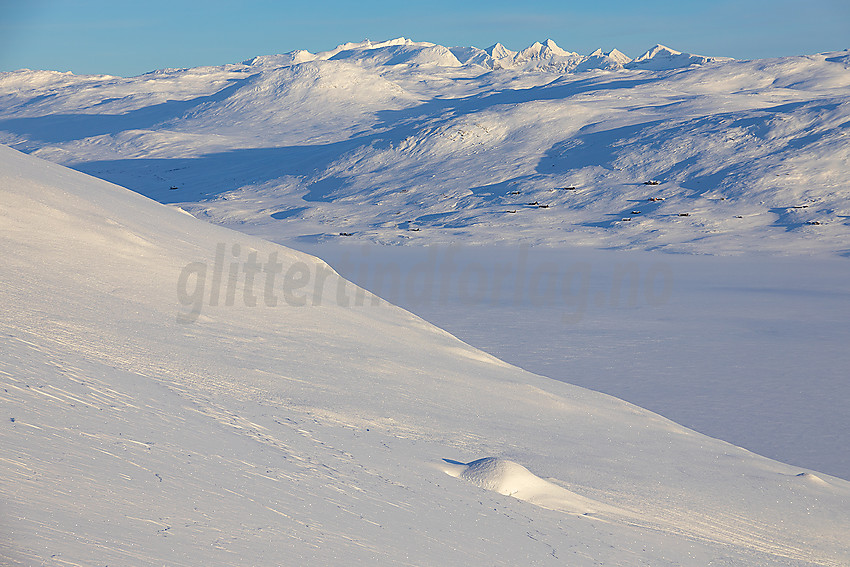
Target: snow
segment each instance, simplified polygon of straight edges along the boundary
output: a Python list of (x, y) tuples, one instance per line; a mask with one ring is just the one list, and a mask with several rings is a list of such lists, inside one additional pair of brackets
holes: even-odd
[(606, 54), (606, 56), (623, 65), (624, 65), (632, 60), (628, 56), (616, 49), (612, 49), (611, 51)]
[(599, 48), (587, 56), (586, 60), (578, 65), (575, 70), (580, 72), (584, 71), (588, 71), (596, 69), (605, 70), (619, 70), (624, 68), (624, 65), (633, 60), (618, 50), (614, 49), (607, 53), (605, 53)]
[(450, 50), (444, 46), (430, 45), (425, 46), (407, 43), (402, 45), (381, 46), (372, 46), (368, 49), (354, 49), (340, 51), (327, 59), (335, 60), (355, 61), (366, 66), (377, 65), (427, 65), (451, 67), (462, 65)]
[[(847, 95), (850, 78), (844, 52), (756, 61), (732, 61), (655, 48), (633, 62), (616, 50), (581, 56), (547, 41), (522, 51), (443, 46), (403, 39), (345, 44), (324, 53), (294, 52), (215, 67), (164, 70), (129, 78), (25, 70), (0, 74), (0, 140), (33, 156), (0, 146), (0, 242), (5, 257), (0, 296), (2, 438), (0, 552), (6, 563), (219, 564), (646, 564), (845, 565), (850, 491), (841, 435), (846, 429), (846, 263)], [(636, 302), (614, 303), (623, 265), (654, 276)], [(467, 343), (341, 278), (330, 265), (293, 247), (314, 251), (347, 277), (457, 334)], [(552, 304), (546, 274), (570, 266), (574, 283)], [(616, 394), (712, 435), (708, 437), (629, 403), (572, 384)], [(527, 244), (532, 252), (527, 267), (502, 265)], [(432, 268), (430, 258), (451, 252), (459, 268)], [(522, 295), (515, 286), (530, 279), (543, 291)], [(621, 250), (614, 264), (598, 248)], [(390, 287), (374, 278), (382, 264)], [(342, 266), (358, 252), (370, 259)]]
[(715, 62), (727, 62), (732, 60), (729, 58), (707, 57), (688, 53), (683, 53), (660, 44), (658, 44), (632, 61), (624, 64), (630, 68), (638, 69), (663, 70), (669, 70), (687, 67), (694, 65), (702, 65)]
[(481, 488), (519, 499), (548, 509), (577, 514), (590, 515), (601, 509), (611, 508), (578, 495), (550, 482), (540, 478), (521, 465), (510, 460), (494, 457), (486, 457), (465, 464), (447, 460), (441, 467), (443, 471), (450, 475), (469, 482)]
[(512, 59), (517, 55), (517, 53), (508, 49), (502, 44), (498, 42), (484, 51), (495, 60)]
[(577, 56), (578, 54), (573, 52), (569, 52), (561, 48), (552, 40), (548, 39), (545, 43), (536, 42), (527, 48), (519, 52), (516, 60), (525, 60), (538, 58), (544, 58)]
[(610, 394), (656, 412), (690, 428), (778, 460), (847, 478), (850, 474), (850, 454), (842, 450), (841, 432), (850, 429), (850, 416), (845, 409), (850, 387), (844, 377), (850, 361), (850, 328), (846, 323), (850, 300), (846, 287), (850, 267), (844, 258), (686, 256), (655, 252), (587, 250), (506, 246), (388, 247), (347, 244), (348, 238), (336, 245), (327, 242), (301, 248), (326, 260), (345, 277), (504, 360), (538, 374)]
[[(553, 55), (525, 59), (497, 44), (488, 51), (401, 40), (345, 45), (309, 60), (307, 52), (235, 65), (153, 73), (132, 79), (18, 71), (0, 76), (0, 142), (101, 177), (219, 223), (251, 227), (252, 232), (284, 243), (300, 238), (335, 239), (341, 231), (361, 242), (503, 243), (662, 250), (691, 253), (843, 254), (849, 236), (843, 183), (849, 173), (846, 134), (849, 75), (842, 52), (756, 61), (692, 60), (692, 56), (659, 46), (629, 64), (619, 52), (561, 55), (554, 41), (530, 50)], [(281, 223), (271, 215), (299, 209), (292, 222)], [(643, 185), (649, 178), (661, 181), (657, 188)], [(531, 201), (550, 206), (531, 209)]]
[[(440, 46), (403, 39), (344, 45), (318, 56), (303, 52), (258, 58), (243, 65), (160, 71), (129, 79), (37, 71), (0, 74), (0, 137), (19, 148), (124, 185), (208, 221), (325, 256), (336, 266), (359, 249), (335, 250), (335, 244), (426, 244), (439, 251), (465, 245), (469, 257), (515, 257), (521, 245), (547, 249), (555, 261), (571, 263), (578, 247), (744, 256), (740, 262), (669, 264), (677, 276), (678, 320), (709, 321), (721, 337), (740, 327), (735, 309), (713, 310), (711, 304), (751, 309), (742, 296), (715, 294), (707, 285), (745, 290), (759, 299), (746, 340), (756, 342), (752, 355), (737, 355), (738, 345), (718, 342), (715, 357), (701, 353), (699, 331), (683, 332), (683, 324), (664, 323), (659, 340), (642, 339), (641, 372), (657, 378), (638, 383), (612, 370), (596, 377), (586, 368), (604, 356), (612, 369), (632, 366), (634, 334), (616, 332), (619, 313), (606, 314), (599, 323), (609, 339), (598, 344), (530, 305), (497, 311), (482, 304), (465, 313), (460, 296), (446, 297), (442, 308), (423, 307), (402, 297), (393, 300), (505, 359), (543, 374), (623, 397), (696, 429), (766, 455), (848, 478), (850, 463), (833, 434), (810, 436), (813, 415), (821, 414), (831, 431), (848, 427), (842, 407), (845, 327), (830, 314), (841, 312), (842, 264), (799, 257), (847, 255), (846, 181), (850, 159), (845, 141), (849, 79), (845, 52), (755, 61), (718, 61), (662, 71), (618, 69), (565, 72), (549, 66), (515, 66), (517, 54), (498, 44), (489, 49), (451, 48), (460, 65), (383, 64), (400, 53), (430, 53)], [(776, 325), (775, 313), (788, 311), (782, 294), (796, 295), (794, 316), (783, 321), (781, 342), (756, 330)], [(684, 380), (666, 362), (671, 354), (662, 346), (674, 343), (694, 370)], [(586, 360), (564, 352), (553, 336), (581, 344)], [(792, 364), (779, 364), (778, 344), (797, 353)], [(587, 55), (602, 67), (605, 56), (623, 62), (617, 51)], [(379, 265), (392, 252), (374, 247), (371, 262)], [(784, 287), (773, 282), (794, 282), (799, 271), (814, 274), (809, 280)], [(798, 375), (813, 375), (818, 387), (800, 388)], [(659, 47), (648, 52), (661, 61), (675, 50)], [(345, 275), (372, 289), (356, 268)], [(612, 260), (594, 254), (587, 261), (603, 267)], [(787, 263), (771, 263), (765, 255), (788, 255)], [(504, 59), (506, 69), (493, 69), (489, 57)], [(762, 272), (774, 278), (753, 289)], [(529, 349), (514, 337), (527, 337), (535, 346)], [(475, 325), (486, 318), (488, 337)], [(695, 388), (706, 404), (695, 402)]]
[[(3, 554), (8, 564), (34, 564), (53, 557), (69, 563), (253, 564), (346, 560), (346, 562), (444, 564), (447, 558), (496, 564), (654, 563), (724, 560), (747, 564), (839, 565), (846, 561), (848, 482), (819, 473), (822, 484), (797, 475), (810, 472), (759, 457), (613, 398), (518, 370), (343, 282), (319, 259), (195, 219), (100, 180), (0, 147), (4, 195), (1, 236), (7, 269), (2, 273)], [(180, 273), (199, 262), (212, 268), (218, 243), (240, 243), (238, 262), (253, 250), (264, 261), (273, 254), (287, 274), (305, 270), (311, 281), (297, 286), (296, 275), (277, 281), (278, 307), (245, 304), (247, 279), (222, 284), (241, 300), (204, 307), (194, 324), (180, 324), (187, 307), (174, 296)], [(627, 512), (628, 520), (605, 514), (605, 531), (573, 505), (566, 514), (551, 499), (569, 493)], [(470, 462), (465, 476), (474, 482), (450, 479), (438, 468), (449, 461)], [(493, 493), (481, 493), (474, 483), (491, 481), (542, 506)], [(338, 300), (364, 293), (364, 307)], [(504, 459), (474, 463), (482, 454)]]

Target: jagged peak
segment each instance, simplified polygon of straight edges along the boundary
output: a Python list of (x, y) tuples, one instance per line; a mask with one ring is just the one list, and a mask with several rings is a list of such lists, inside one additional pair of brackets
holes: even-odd
[(543, 45), (539, 42), (534, 42), (533, 44), (519, 52), (520, 56), (530, 57), (535, 56), (539, 56), (543, 49)]
[(606, 60), (608, 68), (615, 68), (626, 64), (632, 61), (632, 59), (615, 48), (608, 52), (604, 52), (600, 47), (586, 56), (590, 60)]
[(547, 39), (545, 43), (537, 42), (519, 52), (515, 58), (519, 61), (525, 61), (537, 59), (550, 59), (554, 57), (577, 57), (577, 53), (567, 51), (561, 48), (551, 39)]
[(544, 45), (552, 54), (559, 55), (572, 55), (572, 53), (565, 50), (558, 46), (555, 41), (551, 39), (547, 39)]
[(660, 56), (673, 56), (682, 55), (682, 52), (670, 48), (661, 44), (657, 44), (634, 60), (637, 62), (648, 60)]
[(615, 48), (608, 52), (605, 56), (621, 64), (625, 64), (632, 61), (631, 58)]
[(293, 65), (310, 61), (333, 60), (337, 61), (348, 60), (362, 65), (389, 64), (403, 64), (449, 66), (478, 65), (492, 69), (518, 68), (541, 69), (556, 72), (577, 72), (598, 69), (602, 70), (631, 69), (654, 70), (673, 69), (727, 60), (726, 58), (706, 57), (678, 51), (662, 44), (657, 44), (634, 60), (615, 48), (606, 53), (601, 47), (586, 55), (582, 55), (562, 49), (551, 37), (542, 42), (536, 41), (521, 51), (513, 51), (498, 42), (485, 49), (473, 47), (455, 47), (449, 48), (431, 42), (419, 42), (403, 37), (376, 42), (366, 39), (362, 41), (344, 43), (331, 50), (315, 54), (302, 50), (293, 51), (283, 55), (255, 57), (243, 63), (248, 65), (277, 66)]
[(484, 50), (488, 55), (495, 59), (501, 59), (505, 58), (514, 57), (517, 53), (507, 48), (502, 44), (497, 42), (497, 43)]

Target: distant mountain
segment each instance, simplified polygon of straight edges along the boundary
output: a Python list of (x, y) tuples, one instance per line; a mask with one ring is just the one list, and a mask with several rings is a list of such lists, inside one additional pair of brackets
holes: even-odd
[(518, 242), (731, 254), (743, 251), (850, 253), (846, 179), (850, 178), (846, 125), (850, 122), (850, 76), (847, 72), (847, 52), (747, 61), (692, 55), (659, 45), (633, 60), (616, 50), (579, 55), (548, 40), (515, 52), (498, 43), (488, 48), (442, 46), (400, 38), (384, 42), (347, 43), (321, 53), (298, 51), (214, 67), (164, 70), (129, 78), (25, 70), (0, 74), (0, 142), (128, 187), (163, 202), (176, 203), (206, 219), (279, 240), (340, 238), (398, 244), (408, 242)]
[(403, 37), (383, 42), (367, 41), (343, 44), (332, 50), (315, 54), (304, 51), (295, 51), (282, 55), (258, 57), (244, 62), (251, 65), (288, 65), (317, 60), (345, 60), (368, 65), (428, 65), (452, 67), (466, 65), (477, 65), (492, 69), (522, 68), (527, 69), (542, 69), (558, 72), (578, 72), (596, 69), (615, 70), (632, 63), (632, 67), (656, 70), (684, 67), (729, 59), (714, 58), (683, 53), (658, 45), (634, 60), (615, 49), (605, 54), (600, 48), (587, 56), (561, 49), (552, 39), (535, 43), (519, 52), (510, 50), (499, 42), (485, 49), (473, 47), (455, 47), (449, 48), (426, 42), (416, 42)]
[(680, 52), (659, 44), (625, 65), (627, 67), (636, 69), (659, 70), (666, 70), (718, 62), (731, 61), (731, 58), (709, 57)]

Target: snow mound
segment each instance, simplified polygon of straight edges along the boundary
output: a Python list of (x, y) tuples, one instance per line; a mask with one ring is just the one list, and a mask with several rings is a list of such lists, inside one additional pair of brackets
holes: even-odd
[(827, 486), (830, 484), (824, 480), (820, 477), (812, 473), (806, 472), (801, 472), (795, 476), (801, 480), (806, 481), (815, 485), (822, 486)]
[(611, 508), (567, 490), (551, 482), (537, 476), (522, 465), (510, 460), (496, 457), (486, 457), (465, 464), (447, 460), (441, 469), (448, 474), (471, 483), (481, 488), (526, 501), (545, 508), (571, 513), (588, 514)]
[(523, 466), (510, 460), (493, 457), (487, 457), (467, 463), (457, 476), (482, 488), (500, 493), (504, 495), (512, 495), (537, 487), (551, 484), (536, 476)]

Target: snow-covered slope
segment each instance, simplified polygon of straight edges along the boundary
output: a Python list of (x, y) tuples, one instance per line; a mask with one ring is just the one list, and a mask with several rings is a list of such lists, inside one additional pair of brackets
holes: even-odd
[(300, 51), (217, 67), (159, 71), (130, 79), (27, 70), (0, 74), (0, 141), (130, 188), (162, 202), (178, 203), (199, 217), (283, 242), (347, 237), (368, 242), (489, 243), (496, 241), (731, 254), (754, 250), (775, 253), (847, 253), (850, 225), (847, 203), (850, 157), (846, 126), (850, 123), (850, 69), (845, 52), (752, 61), (737, 61), (691, 55), (658, 45), (633, 61), (616, 50), (579, 56), (548, 40), (517, 52), (498, 44), (486, 49), (442, 46), (402, 39), (348, 44), (317, 54)]
[(784, 465), (695, 433), (619, 400), (520, 371), (468, 346), (419, 319), (346, 283), (317, 258), (202, 222), (108, 183), (0, 146), (0, 244), (4, 261), (0, 291), (1, 372), (0, 553), (6, 564), (154, 564), (187, 565), (369, 564), (736, 565), (843, 565), (850, 561), (845, 539), (850, 525), (850, 485), (846, 481)]

